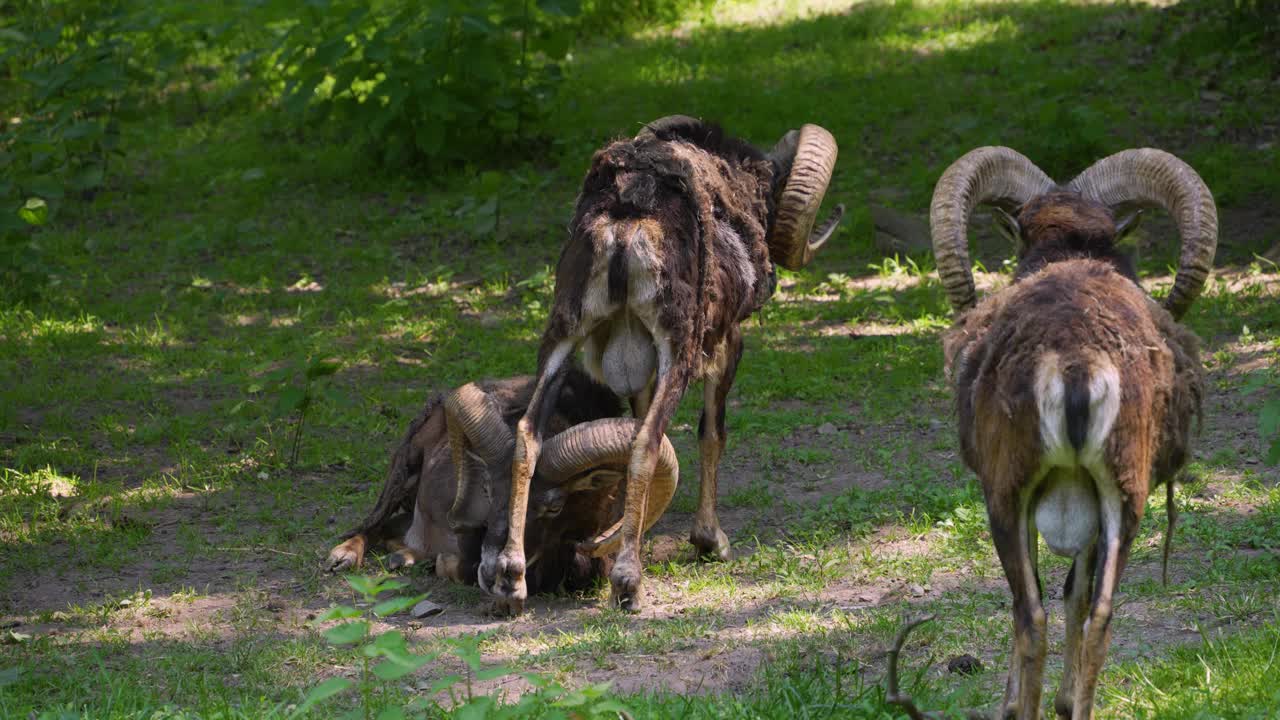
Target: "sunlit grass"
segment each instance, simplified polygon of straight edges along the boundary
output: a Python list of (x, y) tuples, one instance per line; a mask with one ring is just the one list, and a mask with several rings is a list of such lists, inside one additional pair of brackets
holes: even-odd
[[(747, 347), (728, 411), (729, 448), (720, 499), (740, 555), (730, 563), (696, 563), (683, 539), (696, 498), (698, 388), (691, 390), (670, 430), (686, 469), (669, 530), (681, 549), (645, 568), (648, 591), (680, 612), (634, 618), (605, 609), (607, 589), (597, 588), (483, 641), (488, 658), (580, 679), (624, 671), (633, 658), (714, 663), (741, 650), (734, 690), (701, 700), (660, 693), (628, 697), (640, 716), (725, 717), (882, 716), (882, 652), (905, 612), (938, 612), (904, 656), (914, 691), (931, 707), (991, 706), (1000, 690), (1009, 644), (1008, 594), (989, 539), (980, 489), (959, 461), (938, 339), (952, 316), (928, 256), (884, 257), (874, 248), (868, 201), (924, 217), (936, 175), (965, 149), (994, 142), (1015, 146), (1061, 177), (1122, 146), (1158, 144), (1180, 152), (1205, 175), (1223, 210), (1223, 262), (1244, 264), (1214, 282), (1189, 315), (1214, 375), (1212, 418), (1255, 412), (1261, 390), (1246, 390), (1280, 354), (1276, 271), (1249, 255), (1275, 242), (1237, 214), (1280, 195), (1276, 146), (1260, 147), (1278, 104), (1268, 64), (1245, 49), (1223, 50), (1210, 26), (1185, 28), (1180, 11), (1105, 3), (776, 1), (719, 3), (670, 27), (582, 48), (571, 63), (543, 158), (503, 172), (502, 221), (496, 231), (476, 231), (476, 173), (381, 175), (336, 141), (283, 135), (249, 112), (176, 122), (159, 113), (123, 130), (135, 149), (115, 185), (39, 234), (58, 266), (45, 298), (0, 312), (0, 611), (20, 617), (29, 642), (0, 646), (0, 672), (22, 666), (21, 679), (0, 691), (0, 716), (82, 710), (96, 717), (281, 717), (315, 679), (349, 671), (349, 661), (302, 627), (307, 612), (345, 598), (342, 584), (319, 574), (322, 553), (374, 500), (390, 451), (429, 392), (481, 377), (531, 373), (552, 293), (553, 266), (582, 174), (596, 146), (674, 111), (712, 118), (763, 146), (801, 122), (819, 122), (837, 134), (842, 154), (828, 200), (849, 206), (845, 225), (808, 270), (782, 273), (774, 301), (744, 327)], [(1256, 423), (1241, 423), (1225, 443), (1210, 426), (1178, 500), (1182, 513), (1170, 589), (1158, 583), (1163, 498), (1150, 500), (1123, 589), (1116, 636), (1138, 637), (1164, 622), (1209, 632), (1154, 639), (1137, 659), (1122, 648), (1104, 671), (1101, 717), (1251, 716), (1274, 708), (1275, 579), (1280, 572), (1280, 500), (1273, 470), (1256, 462)], [(337, 360), (333, 383), (346, 402), (322, 396), (309, 412), (298, 465), (286, 463), (293, 420), (276, 416), (263, 377), (307, 357)], [(420, 572), (409, 576), (452, 607), (480, 607), (478, 589), (447, 586)], [(1148, 285), (1165, 287), (1175, 244), (1161, 241), (1139, 260)], [(227, 605), (174, 629), (135, 628), (215, 598)], [(969, 679), (943, 673), (944, 660), (963, 652), (980, 657), (986, 669)], [(31, 583), (62, 589), (47, 608), (16, 607)], [(1066, 562), (1043, 553), (1046, 586), (1060, 587)], [(427, 625), (411, 631), (424, 648), (439, 642), (440, 631)], [(1202, 91), (1221, 94), (1209, 135)], [(266, 608), (277, 596), (302, 609), (291, 617)], [(1002, 247), (978, 258), (994, 271), (1010, 253)], [(979, 285), (1007, 280), (983, 271)]]

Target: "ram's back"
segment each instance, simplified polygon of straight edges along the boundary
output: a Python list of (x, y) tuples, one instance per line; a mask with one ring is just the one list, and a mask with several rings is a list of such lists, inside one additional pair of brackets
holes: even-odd
[[(1116, 445), (1137, 443), (1161, 455), (1164, 445), (1186, 445), (1163, 437), (1173, 422), (1169, 413), (1189, 404), (1186, 389), (1178, 387), (1176, 356), (1182, 356), (1185, 372), (1195, 375), (1185, 345), (1190, 334), (1178, 326), (1131, 281), (1116, 273), (1109, 264), (1088, 260), (1057, 262), (992, 296), (961, 317), (943, 338), (948, 369), (955, 386), (965, 462), (983, 477), (1001, 468), (1038, 468), (1044, 463), (1070, 464), (1061, 455), (1089, 451), (1117, 459)], [(1100, 423), (1098, 413), (1111, 413)], [(1101, 405), (1108, 393), (1110, 406)], [(1197, 384), (1190, 392), (1198, 397)]]

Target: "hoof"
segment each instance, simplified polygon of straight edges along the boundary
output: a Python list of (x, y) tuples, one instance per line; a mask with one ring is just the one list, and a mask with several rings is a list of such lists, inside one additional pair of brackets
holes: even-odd
[(408, 568), (414, 565), (416, 561), (415, 556), (410, 552), (404, 549), (401, 549), (391, 554), (386, 561), (386, 565), (388, 569), (393, 571)]
[(485, 589), (500, 602), (505, 602), (513, 613), (518, 614), (523, 611), (524, 602), (528, 596), (525, 575), (525, 561), (523, 555), (503, 552), (499, 555), (494, 564), (491, 583)]
[(488, 612), (489, 615), (500, 618), (513, 618), (521, 615), (524, 611), (525, 600), (506, 598), (499, 598), (494, 600)]
[(727, 535), (719, 527), (709, 530), (695, 527), (690, 536), (690, 541), (698, 551), (701, 558), (717, 561), (726, 562), (732, 560), (733, 554)]
[(363, 557), (365, 544), (362, 536), (356, 536), (334, 547), (329, 554), (325, 562), (326, 572), (335, 573), (349, 569), (359, 569), (363, 564)]
[(639, 612), (643, 606), (643, 598), (640, 572), (638, 568), (626, 568), (620, 565), (616, 565), (610, 575), (611, 587), (611, 602), (614, 607), (629, 613)]

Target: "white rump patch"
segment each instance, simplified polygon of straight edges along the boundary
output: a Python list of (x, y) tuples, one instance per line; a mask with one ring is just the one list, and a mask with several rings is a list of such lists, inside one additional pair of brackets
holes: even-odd
[(1066, 391), (1059, 354), (1046, 352), (1040, 360), (1035, 377), (1035, 392), (1043, 451), (1035, 492), (1034, 520), (1037, 529), (1053, 553), (1071, 558), (1085, 551), (1097, 540), (1100, 530), (1110, 536), (1118, 531), (1120, 505), (1119, 492), (1104, 460), (1105, 445), (1117, 418), (1121, 396), (1118, 372), (1108, 358), (1100, 356), (1089, 364), (1089, 407), (1084, 443), (1078, 454), (1068, 436), (1065, 401)]
[(1113, 428), (1119, 411), (1121, 396), (1120, 382), (1116, 368), (1106, 359), (1092, 366), (1089, 386), (1090, 398), (1090, 416), (1085, 446), (1082, 451), (1087, 463), (1094, 463), (1099, 461), (1102, 455), (1105, 443)]
[(1059, 363), (1059, 356), (1052, 352), (1047, 352), (1040, 358), (1035, 377), (1035, 396), (1038, 410), (1040, 435), (1044, 448), (1044, 462), (1051, 466), (1064, 466), (1073, 465), (1075, 460), (1075, 451), (1070, 443), (1066, 425), (1065, 402), (1065, 390)]

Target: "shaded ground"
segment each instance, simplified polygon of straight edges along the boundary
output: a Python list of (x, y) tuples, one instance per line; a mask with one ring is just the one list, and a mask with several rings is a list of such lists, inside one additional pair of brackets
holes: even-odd
[[(743, 690), (781, 653), (822, 636), (876, 682), (888, 634), (909, 606), (952, 614), (963, 607), (964, 623), (984, 628), (979, 636), (944, 619), (928, 653), (977, 655), (995, 687), (1003, 661), (1007, 594), (987, 538), (980, 502), (959, 472), (946, 393), (938, 390), (922, 403), (890, 409), (883, 420), (860, 420), (864, 402), (828, 405), (796, 401), (769, 403), (770, 410), (828, 421), (795, 424), (782, 434), (734, 438), (722, 466), (722, 520), (739, 554), (732, 564), (700, 564), (686, 541), (696, 487), (687, 481), (668, 515), (651, 531), (646, 548), (648, 605), (635, 617), (607, 610), (605, 586), (584, 596), (535, 598), (527, 614), (515, 620), (494, 618), (477, 589), (452, 586), (420, 573), (412, 582), (446, 607), (444, 614), (423, 621), (389, 620), (426, 647), (456, 633), (485, 632), (485, 661), (546, 670), (572, 683), (609, 681), (622, 692), (713, 692)], [(70, 498), (60, 501), (63, 514), (85, 516), (104, 533), (142, 532), (108, 567), (54, 564), (8, 580), (4, 624), (72, 646), (96, 643), (105, 633), (147, 657), (153, 644), (170, 641), (231, 644), (251, 634), (315, 638), (315, 614), (346, 595), (345, 582), (318, 572), (329, 542), (363, 511), (371, 490), (342, 467), (292, 473), (250, 465), (243, 470), (261, 482), (284, 474), (273, 494), (244, 490), (171, 493), (153, 509), (143, 503), (121, 510)], [(1122, 661), (1234, 631), (1276, 607), (1264, 581), (1221, 582), (1202, 561), (1206, 551), (1252, 566), (1279, 568), (1275, 471), (1260, 465), (1255, 411), (1241, 379), (1273, 368), (1274, 344), (1226, 335), (1206, 341), (1212, 387), (1192, 485), (1184, 493), (1184, 533), (1173, 555), (1171, 589), (1159, 588), (1159, 544), (1163, 530), (1163, 509), (1155, 502), (1125, 580), (1126, 594), (1117, 612), (1113, 657)], [(309, 533), (285, 545), (263, 540), (267, 526), (226, 520), (245, 517), (245, 503), (296, 518), (323, 516), (327, 532)], [(797, 338), (822, 337), (856, 351), (861, 337), (913, 334), (907, 326), (857, 322), (798, 327)], [(1261, 304), (1280, 297), (1280, 275), (1233, 271), (1218, 274), (1222, 288), (1262, 287)], [(1051, 646), (1060, 648), (1062, 563), (1051, 561), (1044, 579), (1052, 617)], [(1250, 525), (1263, 522), (1262, 546), (1233, 542), (1215, 548), (1216, 525)], [(852, 496), (880, 505), (871, 516), (832, 522), (819, 511)], [(910, 492), (913, 483), (934, 484), (953, 507), (943, 518), (930, 513)], [(919, 278), (860, 279), (845, 291), (868, 294), (919, 284)], [(691, 427), (685, 422), (672, 431), (683, 461), (692, 469), (697, 454)], [(516, 695), (528, 685), (517, 677), (476, 686)], [(55, 543), (40, 553), (54, 558), (73, 549), (70, 542)], [(1244, 596), (1242, 607), (1223, 609), (1223, 592)], [(753, 403), (738, 399), (731, 412), (753, 414)], [(1237, 484), (1245, 475), (1254, 478), (1247, 493)], [(314, 500), (320, 487), (331, 493), (328, 502)], [(789, 292), (792, 301), (822, 301)], [(447, 662), (428, 675), (451, 672)]]
[[(1215, 282), (1188, 317), (1212, 376), (1204, 429), (1179, 502), (1182, 512), (1169, 589), (1158, 582), (1164, 507), (1151, 501), (1117, 611), (1113, 659), (1104, 673), (1101, 717), (1254, 716), (1275, 706), (1268, 671), (1280, 625), (1274, 582), (1280, 575), (1280, 472), (1264, 463), (1257, 413), (1280, 385), (1280, 271), (1255, 255), (1280, 242), (1277, 65), (1235, 27), (1215, 22), (1218, 4), (842, 3), (718, 5), (715, 22), (593, 47), (570, 65), (557, 115), (558, 157), (511, 172), (497, 229), (475, 231), (479, 190), (468, 175), (381, 177), (350, 156), (264, 133), (252, 117), (212, 117), (189, 129), (158, 114), (147, 127), (127, 128), (128, 166), (93, 203), (72, 207), (38, 238), (55, 264), (50, 289), (33, 301), (0, 306), (0, 626), (0, 715), (82, 710), (93, 717), (171, 717), (171, 705), (205, 717), (279, 717), (321, 678), (356, 675), (359, 657), (325, 642), (311, 620), (331, 604), (353, 602), (348, 584), (319, 570), (328, 547), (373, 501), (390, 451), (429, 390), (529, 371), (551, 294), (551, 270), (587, 157), (606, 138), (671, 111), (708, 115), (762, 144), (801, 122), (820, 122), (841, 140), (841, 160), (828, 198), (850, 207), (845, 226), (806, 272), (781, 274), (780, 292), (746, 328), (748, 349), (729, 406), (730, 449), (722, 465), (721, 516), (739, 554), (731, 564), (698, 564), (685, 540), (694, 506), (696, 392), (683, 405), (671, 429), (687, 480), (646, 546), (648, 607), (637, 617), (607, 609), (605, 588), (580, 596), (537, 598), (519, 620), (489, 618), (480, 594), (414, 572), (407, 579), (447, 610), (426, 621), (390, 618), (423, 651), (476, 634), (485, 661), (537, 670), (573, 686), (606, 679), (650, 715), (778, 717), (885, 714), (878, 683), (887, 647), (905, 611), (937, 612), (941, 620), (919, 629), (903, 657), (919, 696), (940, 706), (990, 705), (1002, 686), (1008, 648), (1008, 594), (990, 545), (980, 493), (958, 459), (937, 337), (950, 317), (928, 255), (885, 259), (875, 251), (868, 202), (922, 218), (936, 177), (962, 151), (995, 142), (1013, 145), (1063, 179), (1091, 159), (1127, 146), (1164, 145), (1202, 172), (1221, 205), (1221, 238)], [(1169, 285), (1173, 229), (1157, 212), (1135, 246), (1143, 279), (1157, 294)], [(288, 462), (298, 418), (276, 409), (316, 358), (337, 361), (339, 372), (314, 384), (296, 465)], [(980, 215), (973, 224), (981, 290), (998, 287), (1007, 253)], [(1050, 676), (1060, 669), (1062, 562), (1042, 553), (1051, 622)], [(418, 695), (459, 662), (449, 655), (390, 690)], [(964, 653), (981, 659), (983, 670), (965, 678), (945, 673), (946, 660)], [(477, 686), (517, 695), (524, 680), (501, 679)], [(258, 182), (210, 184), (253, 171)]]

